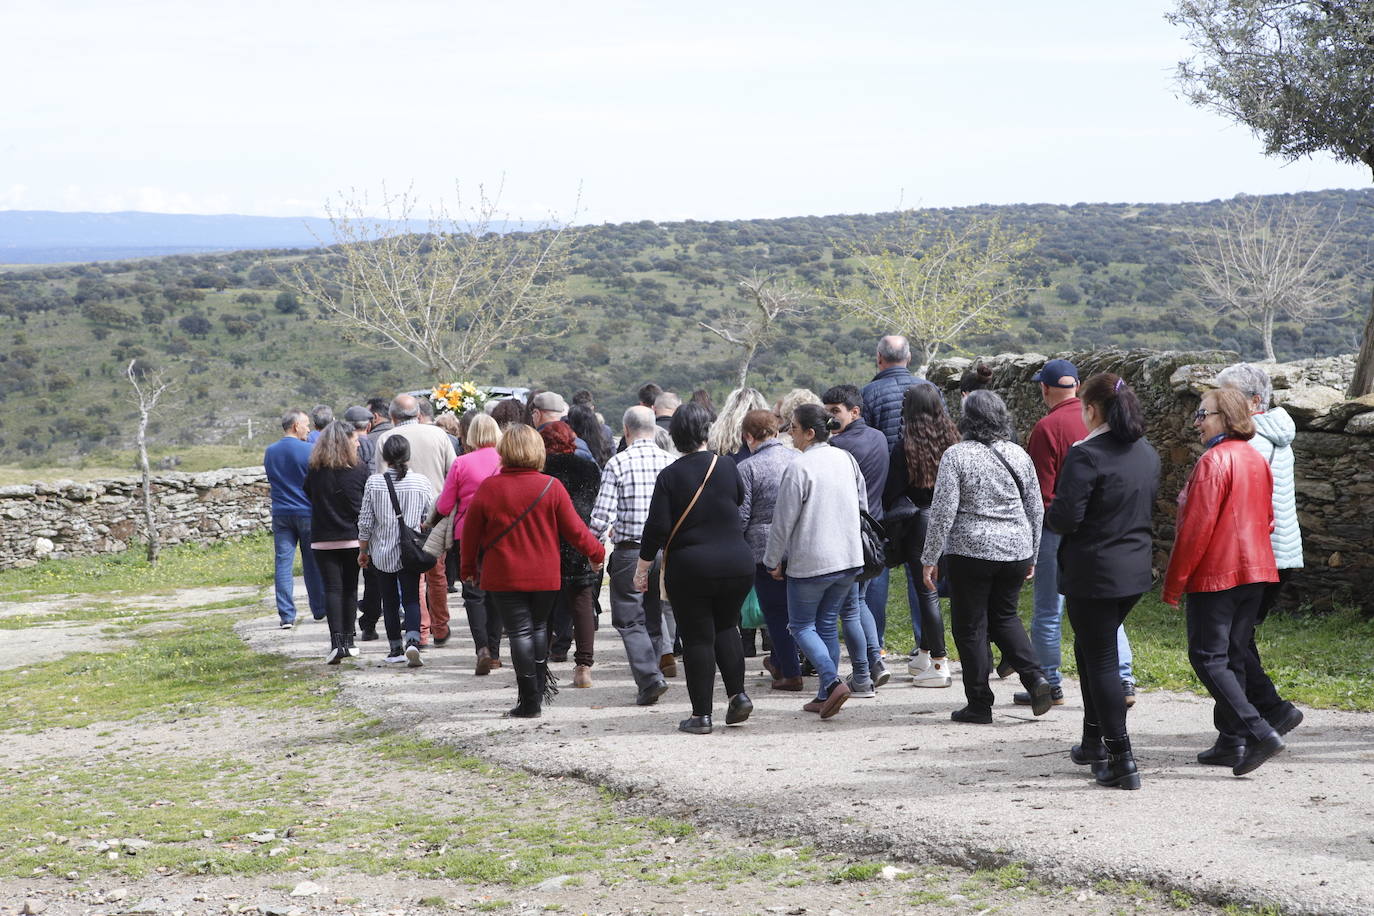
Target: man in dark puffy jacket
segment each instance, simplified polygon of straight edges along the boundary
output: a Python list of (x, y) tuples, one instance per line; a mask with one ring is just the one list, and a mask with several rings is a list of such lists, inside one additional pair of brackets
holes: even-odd
[(862, 390), (862, 418), (867, 424), (885, 435), (889, 450), (895, 445), (900, 435), (902, 399), (906, 389), (922, 379), (913, 375), (908, 368), (911, 357), (910, 345), (905, 337), (898, 335), (887, 335), (880, 340), (877, 347), (876, 360), (879, 371)]

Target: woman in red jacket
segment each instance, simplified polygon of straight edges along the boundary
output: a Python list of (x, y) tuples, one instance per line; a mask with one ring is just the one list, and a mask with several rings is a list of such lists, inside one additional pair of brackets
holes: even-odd
[(544, 442), (534, 428), (514, 423), (504, 433), (497, 448), (502, 464), (501, 472), (483, 481), (468, 507), (461, 544), (461, 571), (464, 581), (476, 581), (501, 616), (508, 636), (519, 692), (519, 704), (508, 712), (509, 717), (533, 718), (541, 715), (542, 703), (557, 693), (556, 682), (547, 668), (547, 622), (562, 584), (559, 545), (560, 536), (600, 569), (605, 550), (578, 515), (563, 484), (541, 472), (545, 458)]
[(1281, 737), (1246, 698), (1244, 674), (1248, 649), (1265, 585), (1279, 580), (1269, 534), (1273, 528), (1272, 475), (1266, 461), (1247, 442), (1256, 432), (1245, 397), (1234, 389), (1218, 389), (1205, 394), (1193, 420), (1206, 447), (1180, 495), (1175, 541), (1165, 578), (1163, 601), (1174, 606), (1185, 593), (1190, 663), (1216, 703), (1213, 719), (1221, 735), (1213, 747), (1197, 755), (1200, 763), (1231, 766), (1235, 775), (1250, 773), (1285, 747)]

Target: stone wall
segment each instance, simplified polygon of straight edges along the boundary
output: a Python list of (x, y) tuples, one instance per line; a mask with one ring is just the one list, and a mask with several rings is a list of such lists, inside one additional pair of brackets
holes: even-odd
[[(0, 487), (0, 569), (31, 566), (41, 559), (116, 553), (145, 538), (141, 482), (138, 476), (78, 483), (69, 481)], [(267, 479), (261, 466), (191, 474), (174, 472), (157, 474), (152, 480), (157, 526), (163, 547), (186, 543), (206, 544), (270, 529), (270, 500)]]
[[(1295, 443), (1297, 504), (1302, 530), (1306, 567), (1295, 578), (1290, 597), (1321, 609), (1333, 601), (1352, 602), (1374, 612), (1374, 395), (1349, 402), (1342, 394), (1353, 372), (1353, 356), (1266, 366), (1274, 383), (1276, 401), (1289, 410), (1299, 430)], [(1220, 369), (1239, 360), (1235, 353), (1220, 351), (1177, 352), (1098, 350), (1061, 355), (1075, 362), (1082, 378), (1107, 370), (1122, 375), (1138, 394), (1149, 421), (1148, 437), (1161, 456), (1162, 476), (1155, 520), (1157, 570), (1163, 571), (1174, 535), (1176, 498), (1202, 448), (1190, 418)], [(1022, 438), (1045, 412), (1037, 384), (1030, 379), (1048, 357), (1038, 354), (1006, 354), (980, 360), (994, 369), (992, 386), (1008, 403)], [(927, 376), (943, 389), (956, 417), (959, 400), (958, 379), (972, 360), (947, 358), (932, 365)]]

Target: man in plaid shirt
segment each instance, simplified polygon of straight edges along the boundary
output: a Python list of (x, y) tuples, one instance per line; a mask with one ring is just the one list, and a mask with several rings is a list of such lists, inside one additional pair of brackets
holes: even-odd
[(608, 531), (613, 548), (607, 562), (609, 578), (612, 622), (622, 638), (638, 690), (637, 705), (653, 705), (668, 688), (660, 667), (660, 654), (646, 624), (645, 595), (634, 588), (633, 579), (640, 550), (640, 541), (658, 475), (673, 459), (654, 444), (656, 426), (653, 411), (637, 405), (626, 411), (623, 420), (625, 441), (630, 445), (609, 460), (603, 470), (601, 484), (589, 524), (593, 534), (604, 539)]

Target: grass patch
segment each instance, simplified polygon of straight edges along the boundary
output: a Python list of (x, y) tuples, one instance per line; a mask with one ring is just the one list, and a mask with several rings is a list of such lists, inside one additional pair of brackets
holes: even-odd
[(253, 652), (231, 629), (240, 615), (224, 614), (197, 618), (191, 627), (137, 639), (134, 645), (117, 652), (76, 655), (23, 668), (0, 671), (0, 707), (5, 710), (0, 730), (36, 731), (53, 727), (80, 728), (96, 722), (127, 720), (145, 714), (185, 716), (233, 706), (252, 708), (328, 707), (332, 685), (322, 692), (302, 666), (289, 665), (277, 657)]
[(865, 862), (863, 863), (855, 863), (841, 868), (830, 875), (829, 880), (833, 883), (864, 882), (871, 881), (879, 877), (884, 864), (880, 862)]
[[(1293, 614), (1274, 612), (1258, 630), (1256, 641), (1267, 669), (1286, 698), (1318, 708), (1374, 711), (1374, 678), (1369, 677), (1369, 659), (1374, 656), (1374, 618), (1366, 618), (1356, 608), (1344, 608), (1328, 614)], [(1133, 651), (1135, 675), (1140, 686), (1207, 694), (1188, 662), (1184, 611), (1163, 604), (1155, 591), (1145, 594), (1125, 622)], [(913, 647), (905, 571), (892, 570), (887, 611), (886, 641), (889, 652), (909, 653)], [(1063, 623), (1063, 672), (1076, 675), (1072, 646), (1072, 628), (1066, 614)], [(1032, 612), (1031, 590), (1028, 583), (1021, 592), (1020, 613), (1028, 628)], [(952, 654), (956, 652), (950, 632), (948, 601), (944, 601), (947, 646)]]
[(141, 549), (131, 549), (115, 555), (44, 561), (31, 568), (0, 571), (0, 593), (13, 599), (56, 594), (113, 593), (147, 593), (179, 588), (233, 585), (270, 585), (273, 580), (273, 550), (270, 532), (207, 546), (179, 545), (163, 552), (157, 566), (149, 566)]

